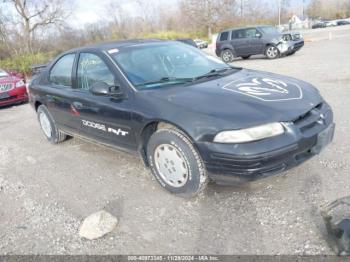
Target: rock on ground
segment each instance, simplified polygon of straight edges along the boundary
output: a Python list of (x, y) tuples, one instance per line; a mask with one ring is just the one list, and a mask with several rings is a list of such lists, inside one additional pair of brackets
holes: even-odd
[(117, 218), (105, 211), (103, 210), (92, 214), (86, 218), (83, 222), (82, 226), (80, 228), (79, 233), (80, 237), (85, 238), (91, 240), (99, 238), (112, 231), (116, 228), (118, 222)]

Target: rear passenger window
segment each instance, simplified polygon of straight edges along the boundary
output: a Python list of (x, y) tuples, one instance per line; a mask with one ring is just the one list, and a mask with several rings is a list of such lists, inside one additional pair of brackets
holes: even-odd
[(236, 39), (245, 38), (246, 36), (245, 31), (243, 28), (242, 30), (238, 30), (232, 31), (231, 38), (232, 39)]
[(51, 70), (50, 73), (49, 77), (49, 81), (53, 84), (61, 86), (71, 87), (72, 85), (72, 77), (71, 79), (72, 73), (72, 69), (75, 57), (75, 54), (67, 54), (58, 60)]
[(220, 41), (224, 41), (228, 40), (228, 34), (230, 33), (226, 32), (222, 32), (220, 36)]

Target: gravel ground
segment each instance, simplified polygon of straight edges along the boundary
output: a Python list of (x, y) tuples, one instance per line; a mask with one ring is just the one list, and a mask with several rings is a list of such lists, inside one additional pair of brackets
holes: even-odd
[[(319, 212), (320, 205), (350, 193), (349, 159), (350, 155), (350, 144), (348, 131), (350, 127), (350, 69), (348, 48), (350, 44), (350, 27), (333, 30), (332, 41), (318, 36), (320, 29), (308, 34), (318, 40), (306, 44), (303, 49), (292, 56), (272, 61), (257, 57), (246, 60), (237, 60), (232, 64), (254, 69), (259, 69), (288, 75), (308, 81), (318, 87), (325, 98), (333, 107), (337, 126), (335, 140), (322, 154), (294, 169), (280, 175), (255, 182), (242, 187), (221, 187), (211, 183), (205, 192), (195, 199), (185, 200), (169, 194), (160, 187), (138, 158), (87, 143), (78, 139), (71, 139), (64, 143), (55, 146), (46, 142), (39, 128), (34, 111), (27, 104), (0, 109), (0, 254), (200, 254), (332, 254), (324, 239), (324, 228)], [(101, 239), (90, 241), (79, 239), (78, 227), (87, 215), (102, 209), (106, 210), (117, 217), (120, 222), (116, 230)], [(321, 31), (326, 36), (328, 31)]]

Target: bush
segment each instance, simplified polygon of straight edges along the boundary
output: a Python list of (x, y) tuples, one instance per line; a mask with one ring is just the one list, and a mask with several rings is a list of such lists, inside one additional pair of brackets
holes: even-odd
[(161, 39), (174, 40), (180, 38), (190, 38), (194, 39), (199, 38), (203, 39), (208, 40), (206, 36), (204, 36), (201, 34), (193, 33), (189, 33), (173, 31), (161, 31), (152, 33), (145, 34), (141, 37), (144, 38), (152, 38)]
[(24, 74), (27, 76), (31, 74), (31, 66), (35, 64), (41, 64), (49, 62), (52, 58), (52, 55), (48, 53), (39, 53), (35, 54), (28, 54), (14, 55), (5, 59), (1, 60), (0, 61), (0, 68), (6, 69), (9, 70), (13, 70)]

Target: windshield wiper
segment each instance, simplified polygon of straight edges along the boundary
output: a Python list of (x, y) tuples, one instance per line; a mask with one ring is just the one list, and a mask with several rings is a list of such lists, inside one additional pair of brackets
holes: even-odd
[(184, 83), (189, 82), (194, 80), (194, 78), (186, 78), (168, 77), (163, 77), (158, 80), (146, 82), (135, 85), (138, 86), (150, 85), (157, 84), (170, 83), (175, 82)]
[(217, 68), (212, 70), (205, 74), (198, 76), (194, 78), (194, 82), (196, 80), (200, 80), (200, 79), (212, 77), (217, 76), (222, 76), (224, 72), (229, 71), (227, 70), (238, 69), (236, 68), (230, 67), (226, 67), (224, 68)]

